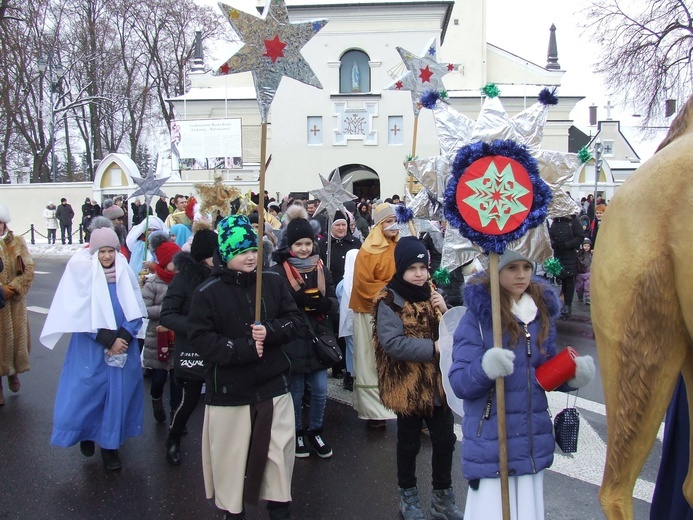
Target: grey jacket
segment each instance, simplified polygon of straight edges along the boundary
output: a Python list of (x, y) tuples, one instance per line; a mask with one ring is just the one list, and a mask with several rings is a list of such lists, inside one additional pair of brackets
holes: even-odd
[[(434, 341), (429, 338), (416, 338), (404, 335), (403, 321), (385, 301), (381, 300), (378, 305), (376, 327), (379, 341), (386, 354), (396, 360), (422, 362), (432, 361), (434, 350)], [(394, 304), (401, 308), (405, 300), (396, 292), (391, 290), (394, 298)]]

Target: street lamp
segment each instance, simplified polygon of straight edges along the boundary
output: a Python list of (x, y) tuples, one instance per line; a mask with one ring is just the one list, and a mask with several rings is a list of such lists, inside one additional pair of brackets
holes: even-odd
[(57, 173), (56, 169), (55, 150), (55, 94), (59, 93), (59, 85), (61, 80), (65, 73), (65, 69), (59, 60), (55, 61), (52, 53), (47, 56), (41, 56), (38, 60), (38, 68), (41, 73), (48, 72), (47, 78), (50, 83), (50, 127), (51, 151), (51, 168), (52, 182), (56, 182)]
[(594, 145), (595, 172), (594, 200), (594, 206), (596, 211), (597, 202), (598, 183), (603, 161), (602, 156), (603, 146), (602, 141), (598, 139)]

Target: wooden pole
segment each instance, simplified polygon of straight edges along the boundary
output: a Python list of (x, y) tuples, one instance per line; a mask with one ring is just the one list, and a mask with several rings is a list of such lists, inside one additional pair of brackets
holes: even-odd
[[(412, 161), (416, 156), (416, 151), (418, 128), (418, 114), (414, 118), (413, 134), (412, 141), (412, 154), (411, 152)], [(408, 185), (408, 192), (411, 194), (413, 190), (413, 175), (409, 172)], [(415, 235), (413, 232), (412, 234), (414, 237)]]
[(260, 324), (262, 317), (261, 313), (262, 307), (262, 283), (263, 261), (264, 214), (264, 193), (265, 189), (266, 157), (267, 123), (263, 122), (261, 126), (261, 149), (259, 187), (258, 222), (258, 257), (256, 286), (255, 303), (255, 324)]
[[(508, 463), (507, 440), (504, 377), (496, 378), (496, 393), (500, 473), (503, 520), (510, 520), (509, 488), (508, 479)], [(490, 287), (492, 307), (493, 333), (494, 348), (502, 348), (502, 333), (500, 303), (500, 289), (498, 267), (499, 257), (497, 253), (491, 252), (489, 260)]]

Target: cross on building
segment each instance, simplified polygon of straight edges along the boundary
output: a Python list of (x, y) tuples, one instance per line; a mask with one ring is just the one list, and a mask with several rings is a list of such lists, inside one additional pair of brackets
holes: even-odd
[(393, 128), (391, 130), (394, 134), (396, 136), (398, 132), (403, 131), (399, 128), (398, 128), (396, 124), (395, 124)]
[(317, 133), (321, 131), (320, 130), (317, 126), (318, 125), (313, 125), (315, 126), (311, 129), (309, 130), (315, 135), (313, 136), (317, 136)]
[(606, 119), (608, 120), (612, 120), (611, 113), (611, 109), (616, 108), (614, 104), (613, 106), (610, 101), (611, 100), (608, 100), (606, 106), (602, 107), (606, 109), (607, 113)]

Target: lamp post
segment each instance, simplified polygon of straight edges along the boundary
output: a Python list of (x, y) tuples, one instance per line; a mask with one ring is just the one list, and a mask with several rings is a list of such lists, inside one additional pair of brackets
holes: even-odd
[(601, 140), (597, 139), (594, 145), (595, 173), (594, 201), (594, 206), (596, 211), (597, 199), (598, 183), (603, 160), (602, 157), (602, 152), (603, 146)]
[(51, 156), (51, 172), (52, 182), (56, 182), (57, 174), (56, 168), (55, 151), (55, 94), (59, 93), (59, 85), (61, 80), (65, 73), (65, 69), (59, 60), (55, 60), (52, 53), (47, 56), (41, 56), (38, 61), (38, 68), (41, 73), (47, 72), (47, 78), (50, 84), (50, 122)]

